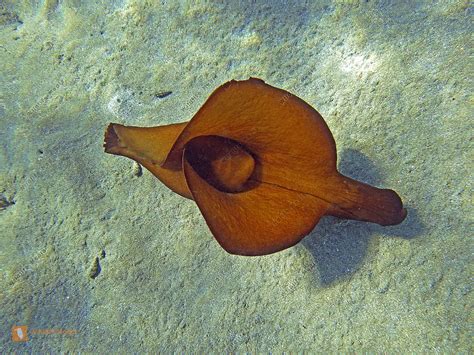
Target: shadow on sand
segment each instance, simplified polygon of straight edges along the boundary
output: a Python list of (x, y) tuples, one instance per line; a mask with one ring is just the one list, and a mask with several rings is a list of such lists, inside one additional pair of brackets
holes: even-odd
[[(423, 232), (424, 227), (418, 218), (416, 209), (407, 205), (407, 217), (400, 225), (384, 227), (371, 223), (339, 219), (334, 217), (323, 217), (317, 226), (302, 242), (303, 246), (308, 249), (311, 253), (319, 272), (321, 284), (326, 287), (358, 270), (367, 252), (370, 238), (375, 234), (381, 234), (388, 237), (397, 237), (407, 239), (415, 238)], [(378, 187), (383, 186), (381, 175), (373, 163), (363, 154), (354, 150), (347, 150), (342, 153), (340, 158), (339, 171), (343, 174), (358, 180)]]

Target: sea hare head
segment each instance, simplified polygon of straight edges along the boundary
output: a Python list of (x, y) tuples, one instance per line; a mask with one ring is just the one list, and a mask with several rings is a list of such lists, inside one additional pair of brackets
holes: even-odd
[(129, 157), (141, 163), (172, 190), (195, 201), (219, 244), (230, 253), (244, 255), (263, 255), (285, 249), (295, 244), (311, 231), (324, 214), (387, 225), (401, 223), (407, 214), (395, 191), (376, 188), (341, 175), (336, 168), (336, 147), (331, 132), (318, 112), (302, 100), (283, 90), (275, 88), (258, 79), (251, 79), (244, 81), (231, 81), (218, 88), (190, 121), (179, 124), (151, 128), (129, 127), (116, 124), (109, 125), (105, 139), (106, 152)]

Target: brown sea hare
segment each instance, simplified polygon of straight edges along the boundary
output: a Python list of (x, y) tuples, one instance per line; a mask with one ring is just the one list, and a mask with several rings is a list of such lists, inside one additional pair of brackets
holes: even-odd
[(271, 86), (258, 79), (253, 78), (243, 81), (231, 81), (217, 88), (189, 122), (146, 128), (109, 124), (105, 134), (105, 152), (128, 157), (143, 165), (173, 191), (196, 202), (212, 233), (222, 247), (229, 253), (243, 255), (265, 255), (293, 246), (312, 230), (322, 216), (329, 215), (387, 225), (398, 224), (404, 220), (406, 212), (398, 195), (392, 190), (376, 188), (341, 175), (336, 168), (336, 148), (334, 139), (326, 123), (317, 111), (301, 99), (283, 90)]

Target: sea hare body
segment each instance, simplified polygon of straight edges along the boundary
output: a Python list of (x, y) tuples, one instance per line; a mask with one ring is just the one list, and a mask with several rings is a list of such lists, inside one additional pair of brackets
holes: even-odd
[(253, 78), (243, 81), (231, 81), (217, 88), (189, 122), (149, 128), (129, 127), (113, 123), (108, 126), (105, 136), (105, 152), (128, 157), (143, 165), (173, 191), (196, 202), (216, 240), (229, 253), (243, 255), (265, 255), (293, 246), (312, 230), (322, 216), (329, 215), (387, 225), (398, 224), (404, 220), (406, 212), (398, 195), (392, 190), (376, 188), (341, 175), (336, 168), (336, 147), (331, 132), (318, 112), (301, 99), (283, 90), (271, 86), (258, 79)]

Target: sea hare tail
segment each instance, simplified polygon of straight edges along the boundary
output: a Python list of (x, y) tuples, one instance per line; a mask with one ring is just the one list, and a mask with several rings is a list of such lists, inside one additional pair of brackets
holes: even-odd
[(187, 198), (193, 198), (188, 188), (185, 180), (184, 175), (180, 169), (174, 170), (161, 168), (161, 164), (165, 159), (172, 146), (187, 123), (186, 123), (173, 124), (165, 126), (155, 127), (141, 127), (125, 126), (114, 123), (109, 124), (106, 130), (104, 140), (104, 148), (107, 153), (124, 156), (133, 159), (146, 168), (172, 190), (181, 195)]
[(106, 129), (104, 141), (104, 148), (107, 153), (125, 156), (135, 160), (146, 160), (151, 163), (160, 165), (166, 158), (172, 146), (187, 123), (182, 123), (156, 127), (145, 127), (125, 126), (120, 124), (112, 123)]
[(110, 123), (107, 128), (105, 132), (104, 141), (104, 145), (103, 145), (105, 152), (112, 154), (117, 154), (117, 153), (120, 149), (120, 140), (113, 126), (117, 126), (119, 124)]

